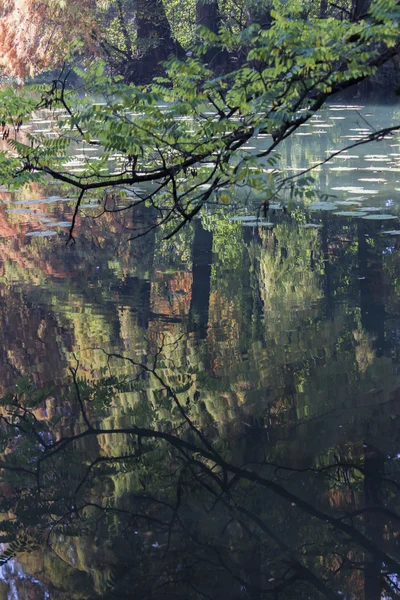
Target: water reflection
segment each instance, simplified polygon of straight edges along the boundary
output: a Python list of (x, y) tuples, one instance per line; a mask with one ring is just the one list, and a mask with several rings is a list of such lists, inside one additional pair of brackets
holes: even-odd
[[(400, 266), (398, 237), (386, 234), (389, 223), (298, 207), (287, 213), (271, 209), (272, 227), (248, 226), (207, 213), (165, 246), (157, 230), (129, 245), (125, 239), (149, 217), (146, 211), (93, 220), (89, 213), (80, 218), (78, 244), (67, 248), (65, 227), (56, 225), (57, 235), (47, 238), (26, 237), (28, 232), (41, 231), (70, 218), (73, 204), (60, 200), (64, 190), (32, 188), (15, 197), (4, 191), (0, 208), (1, 252), (0, 320), (1, 394), (6, 395), (1, 408), (2, 479), (0, 483), (1, 542), (5, 542), (0, 585), (0, 598), (220, 598), (398, 598), (400, 593), (399, 514)], [(326, 187), (374, 187), (373, 204), (388, 197), (379, 175), (359, 185), (352, 174), (323, 169)], [(285, 157), (292, 166), (309, 162), (309, 147), (294, 140)], [(335, 109), (314, 130), (345, 134), (325, 125), (341, 112)], [(394, 167), (385, 177), (392, 192), (399, 176)], [(354, 196), (343, 189), (339, 202)], [(358, 204), (371, 208), (373, 201), (360, 199)]]

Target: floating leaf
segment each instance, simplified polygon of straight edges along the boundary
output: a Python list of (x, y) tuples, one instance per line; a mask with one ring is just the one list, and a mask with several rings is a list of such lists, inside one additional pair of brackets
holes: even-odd
[(355, 217), (361, 217), (367, 215), (367, 213), (366, 212), (356, 211), (339, 211), (334, 213), (332, 213), (338, 216)]
[(363, 206), (362, 209), (355, 209), (357, 210), (368, 213), (369, 212), (379, 212), (381, 209), (382, 208), (372, 207)]
[(7, 211), (5, 212), (12, 214), (17, 214), (33, 216), (38, 216), (42, 213), (35, 213), (30, 209), (7, 209)]
[(49, 223), (48, 226), (51, 227), (71, 227), (71, 222), (67, 221), (58, 221), (60, 222)]
[(12, 203), (15, 205), (31, 205), (48, 204), (52, 204), (60, 202), (68, 202), (72, 200), (71, 198), (67, 198), (57, 197), (53, 196), (55, 197), (50, 197), (41, 199), (33, 200), (19, 200)]
[(238, 216), (232, 217), (228, 220), (233, 221), (245, 222), (248, 221), (257, 221), (257, 217), (256, 215), (253, 215), (249, 216)]
[(358, 181), (363, 182), (368, 182), (381, 183), (385, 183), (387, 180), (383, 178), (359, 178)]
[(307, 207), (311, 210), (321, 210), (332, 211), (337, 209), (337, 205), (333, 203), (325, 202), (315, 202), (311, 204)]
[(244, 226), (249, 226), (255, 227), (259, 226), (266, 227), (271, 227), (275, 224), (274, 223), (261, 220), (257, 220), (253, 221), (246, 221), (241, 224)]
[(387, 220), (395, 219), (399, 218), (393, 215), (377, 214), (372, 214), (362, 217), (366, 220)]
[(35, 231), (27, 233), (26, 236), (33, 237), (42, 237), (42, 238), (56, 235), (58, 234), (54, 231), (50, 231), (48, 230), (46, 231)]

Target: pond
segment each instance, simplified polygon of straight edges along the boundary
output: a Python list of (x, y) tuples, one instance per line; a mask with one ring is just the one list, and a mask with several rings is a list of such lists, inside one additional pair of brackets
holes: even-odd
[[(356, 146), (315, 171), (319, 187), (331, 196), (328, 201), (271, 206), (266, 219), (258, 220), (252, 204), (245, 202), (225, 219), (209, 211), (167, 243), (157, 229), (131, 243), (127, 239), (142, 229), (149, 217), (147, 210), (103, 216), (95, 199), (83, 207), (77, 226), (75, 245), (65, 246), (74, 203), (55, 185), (31, 187), (17, 194), (0, 191), (0, 316), (1, 394), (12, 393), (2, 401), (2, 469), (0, 510), (4, 524), (0, 598), (114, 598), (245, 598), (257, 599), (342, 598), (363, 600), (400, 597), (400, 212), (400, 138), (394, 137), (373, 145)], [(335, 104), (313, 119), (280, 151), (285, 168), (293, 174), (323, 160), (343, 145), (355, 144), (365, 132), (394, 124), (400, 112), (391, 105), (346, 106)]]

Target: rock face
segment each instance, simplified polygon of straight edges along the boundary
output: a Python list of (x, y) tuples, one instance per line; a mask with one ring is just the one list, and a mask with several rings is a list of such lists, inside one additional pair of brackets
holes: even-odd
[[(160, 70), (159, 64), (171, 55), (182, 57), (184, 53), (180, 43), (173, 39), (171, 28), (161, 0), (139, 0), (129, 3), (118, 1), (111, 4), (108, 11), (99, 11), (96, 0), (73, 1), (65, 3), (42, 2), (38, 3), (33, 0), (10, 0), (0, 5), (0, 69), (7, 75), (22, 77), (31, 76), (42, 70), (52, 69), (61, 64), (73, 44), (78, 40), (81, 45), (79, 52), (87, 56), (101, 56), (107, 61), (112, 72), (122, 75), (127, 82), (146, 83)], [(108, 33), (111, 22), (116, 27), (123, 40), (121, 47), (116, 50), (115, 45), (110, 42)]]
[(79, 4), (79, 9), (75, 2), (67, 3), (63, 6), (57, 3), (37, 2), (30, 0), (8, 0), (0, 4), (0, 68), (4, 70), (6, 74), (21, 77), (30, 76), (41, 70), (57, 65), (62, 59), (70, 43), (78, 36), (88, 36), (84, 43), (93, 45), (90, 35), (94, 28), (88, 22), (93, 19), (95, 4), (94, 0), (82, 0)]

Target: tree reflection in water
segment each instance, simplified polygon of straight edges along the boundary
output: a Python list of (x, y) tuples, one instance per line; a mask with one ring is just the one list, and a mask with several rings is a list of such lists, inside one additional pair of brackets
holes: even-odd
[[(370, 411), (364, 411), (353, 438), (335, 455), (292, 459), (267, 437), (268, 427), (244, 422), (222, 438), (202, 407), (201, 397), (193, 401), (198, 373), (182, 374), (174, 364), (172, 346), (163, 346), (147, 365), (121, 355), (108, 355), (110, 373), (95, 383), (80, 378), (78, 362), (71, 370), (71, 385), (60, 396), (37, 390), (26, 381), (20, 381), (18, 391), (3, 398), (1, 413), (2, 463), (1, 506), (4, 573), (11, 562), (14, 570), (2, 582), (5, 590), (14, 577), (14, 585), (29, 585), (43, 594), (43, 585), (53, 598), (324, 598), (397, 598), (400, 573), (398, 538), (400, 532), (398, 439), (396, 421), (380, 413), (369, 427)], [(129, 411), (115, 413), (122, 393), (136, 395)], [(391, 450), (378, 448), (373, 441), (384, 428), (390, 436)], [(129, 375), (113, 376), (113, 368), (121, 361), (129, 366)], [(168, 371), (179, 382), (172, 386), (162, 374)], [(151, 390), (152, 404), (144, 402), (145, 389)]]
[[(274, 225), (272, 230), (207, 215), (181, 232), (167, 247), (159, 245), (158, 231), (129, 246), (122, 236), (131, 234), (132, 220), (82, 220), (82, 242), (67, 251), (62, 240), (25, 238), (27, 216), (13, 213), (13, 230), (1, 240), (2, 253), (0, 303), (1, 421), (0, 494), (2, 557), (0, 598), (58, 599), (143, 598), (277, 598), (349, 598), (357, 600), (398, 597), (399, 461), (399, 240), (383, 233), (388, 224), (317, 213), (298, 207), (289, 214), (277, 211), (269, 216)], [(55, 223), (64, 218), (59, 205), (49, 204)], [(135, 215), (134, 226), (139, 228), (142, 215)]]

